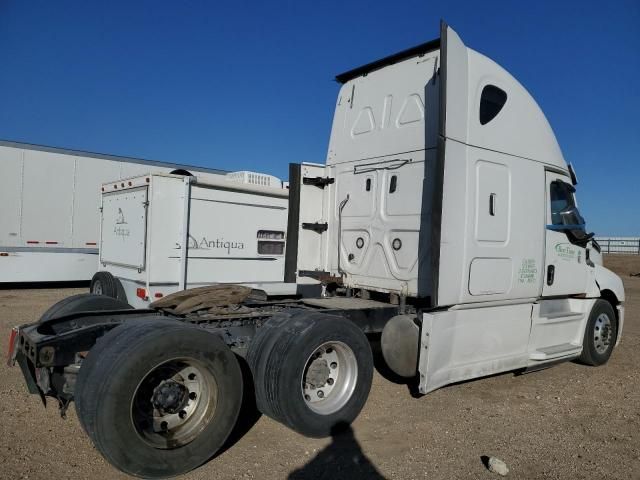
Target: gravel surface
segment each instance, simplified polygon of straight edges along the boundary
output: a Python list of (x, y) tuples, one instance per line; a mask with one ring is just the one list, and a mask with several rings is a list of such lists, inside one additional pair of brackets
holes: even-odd
[[(569, 363), (526, 375), (505, 374), (446, 387), (420, 398), (413, 398), (406, 386), (393, 383), (377, 373), (367, 405), (353, 426), (353, 431), (331, 439), (315, 440), (305, 438), (263, 416), (227, 450), (199, 469), (181, 478), (188, 479), (250, 479), (313, 478), (466, 479), (501, 478), (484, 467), (483, 459), (494, 456), (504, 461), (509, 469), (508, 479), (640, 479), (640, 278), (628, 274), (640, 271), (640, 257), (608, 256), (605, 261), (610, 267), (623, 273), (627, 297), (627, 306), (623, 340), (606, 366), (595, 368)], [(45, 411), (38, 397), (28, 394), (19, 369), (2, 366), (0, 370), (0, 406), (2, 417), (0, 444), (0, 478), (103, 478), (128, 478), (115, 470), (99, 455), (83, 432), (71, 407), (66, 421), (60, 418), (55, 404), (50, 401)], [(5, 358), (9, 331), (13, 325), (34, 321), (54, 302), (85, 289), (23, 289), (0, 291), (0, 354)]]

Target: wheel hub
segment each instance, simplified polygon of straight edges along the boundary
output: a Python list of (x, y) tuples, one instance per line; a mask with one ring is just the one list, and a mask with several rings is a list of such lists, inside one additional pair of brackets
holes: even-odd
[(324, 386), (327, 382), (330, 377), (330, 369), (328, 363), (325, 359), (321, 358), (317, 358), (313, 360), (307, 372), (306, 383), (310, 386), (314, 388), (319, 388)]
[(154, 407), (162, 413), (174, 414), (180, 411), (185, 405), (188, 399), (188, 389), (183, 385), (171, 379), (162, 381), (154, 390), (151, 400)]
[(151, 369), (139, 384), (132, 400), (131, 420), (138, 434), (153, 448), (168, 449), (177, 448), (193, 441), (213, 418), (217, 404), (218, 389), (215, 377), (197, 360), (190, 358), (181, 359), (179, 358), (166, 361)]
[(315, 412), (324, 415), (328, 415), (342, 408), (349, 400), (355, 388), (357, 380), (357, 363), (355, 355), (349, 346), (341, 342), (326, 342), (315, 349), (308, 359), (302, 377), (301, 391), (304, 400), (308, 407)]
[(594, 345), (597, 353), (602, 354), (606, 352), (612, 340), (612, 325), (609, 316), (603, 313), (597, 317), (594, 327)]

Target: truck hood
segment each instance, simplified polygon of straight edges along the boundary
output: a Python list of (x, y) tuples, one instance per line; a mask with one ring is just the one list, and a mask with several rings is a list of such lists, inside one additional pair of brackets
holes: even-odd
[(616, 296), (621, 303), (625, 301), (625, 295), (623, 283), (621, 278), (610, 270), (598, 264), (595, 264), (595, 280), (600, 290), (611, 290)]

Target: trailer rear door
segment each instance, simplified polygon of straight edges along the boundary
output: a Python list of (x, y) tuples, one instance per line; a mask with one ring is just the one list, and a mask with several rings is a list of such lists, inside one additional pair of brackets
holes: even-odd
[(104, 194), (102, 198), (101, 232), (100, 251), (100, 263), (105, 264), (113, 264), (143, 270), (145, 265), (146, 250), (145, 246), (147, 217), (147, 193), (148, 187), (142, 187)]

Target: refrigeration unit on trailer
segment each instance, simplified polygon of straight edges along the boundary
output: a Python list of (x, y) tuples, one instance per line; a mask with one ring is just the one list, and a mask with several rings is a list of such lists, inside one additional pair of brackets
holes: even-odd
[(373, 363), (367, 334), (381, 334), (382, 353), (389, 367), (424, 394), (448, 383), (509, 371), (529, 371), (572, 359), (599, 366), (608, 360), (622, 333), (625, 295), (620, 278), (592, 260), (597, 248), (576, 205), (576, 174), (565, 161), (550, 126), (534, 100), (512, 76), (494, 62), (466, 46), (452, 29), (443, 24), (440, 38), (338, 76), (340, 84), (326, 165), (291, 166), (285, 281), (321, 284), (322, 295), (311, 297), (270, 298), (236, 284), (184, 290), (160, 299), (145, 310), (133, 310), (117, 300), (96, 296), (73, 297), (53, 306), (40, 322), (15, 329), (12, 351), (33, 393), (56, 397), (64, 409), (74, 399), (80, 421), (99, 451), (118, 469), (138, 476), (157, 477), (180, 474), (203, 463), (223, 445), (240, 410), (243, 377), (235, 354), (248, 363), (258, 408), (266, 415), (307, 436), (328, 436), (336, 426), (353, 421), (365, 403), (371, 386)]
[(239, 283), (263, 290), (272, 295), (296, 294), (296, 283), (284, 284), (285, 238), (287, 222), (288, 190), (282, 188), (282, 182), (274, 177), (252, 172), (243, 172), (241, 178), (214, 180), (165, 174), (152, 174), (102, 185), (100, 216), (100, 268), (91, 281), (91, 292), (122, 299), (134, 307), (145, 309), (150, 302), (176, 291), (219, 283)]
[(55, 148), (12, 142), (0, 141), (0, 283), (26, 282), (89, 281), (97, 269), (98, 237), (99, 231), (97, 214), (100, 198), (100, 186), (103, 182), (122, 179), (152, 172), (176, 172), (196, 174), (202, 178), (224, 178), (226, 172), (219, 170)]

